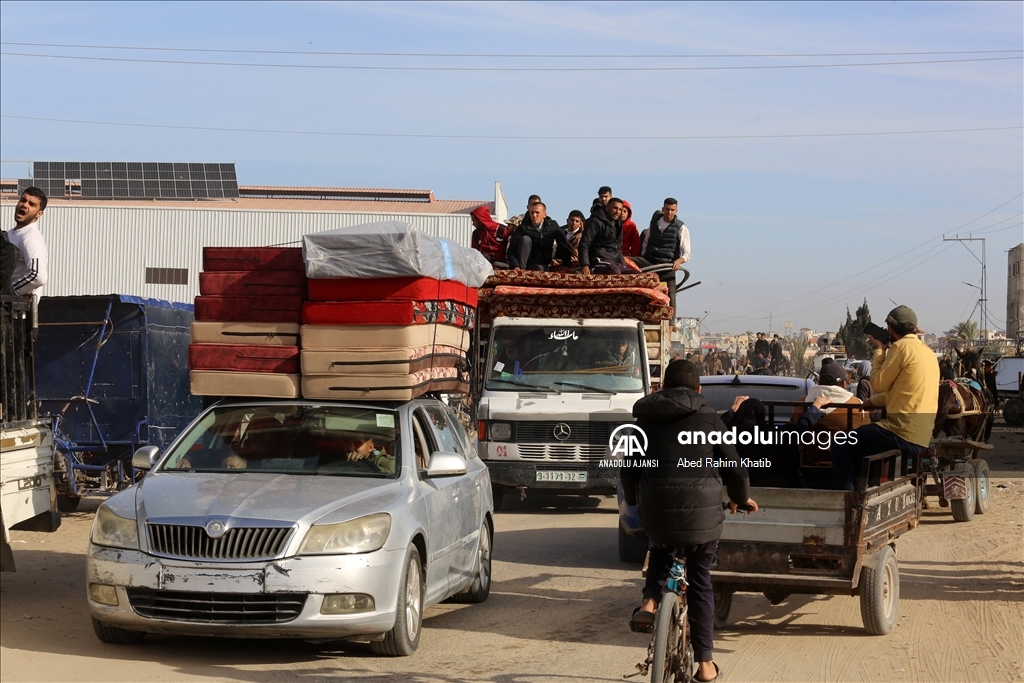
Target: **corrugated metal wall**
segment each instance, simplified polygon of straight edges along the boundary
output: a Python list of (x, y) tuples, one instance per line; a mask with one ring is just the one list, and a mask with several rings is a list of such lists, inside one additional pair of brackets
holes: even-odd
[[(77, 206), (50, 205), (39, 223), (49, 252), (49, 281), (42, 291), (45, 296), (59, 296), (115, 293), (163, 299), (174, 302), (190, 302), (198, 293), (198, 274), (201, 270), (202, 246), (236, 246), (301, 245), (301, 237), (306, 234), (384, 220), (404, 220), (425, 232), (469, 246), (472, 229), (470, 215), (393, 214), (168, 208)], [(145, 283), (146, 267), (188, 268), (188, 285), (158, 285)], [(14, 204), (0, 206), (0, 220), (7, 230), (14, 224)]]

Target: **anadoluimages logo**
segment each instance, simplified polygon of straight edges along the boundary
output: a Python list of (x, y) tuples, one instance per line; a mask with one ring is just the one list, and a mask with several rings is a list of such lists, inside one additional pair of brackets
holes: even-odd
[(609, 447), (613, 458), (619, 457), (621, 458), (634, 457), (645, 458), (648, 445), (648, 437), (642, 429), (634, 424), (628, 423), (619, 426), (612, 431), (609, 438)]

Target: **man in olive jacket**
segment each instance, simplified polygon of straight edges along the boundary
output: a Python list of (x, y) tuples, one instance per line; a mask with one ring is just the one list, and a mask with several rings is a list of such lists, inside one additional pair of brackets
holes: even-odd
[[(637, 424), (649, 440), (645, 459), (658, 459), (658, 468), (623, 468), (620, 474), (626, 503), (639, 506), (640, 523), (652, 543), (642, 604), (630, 621), (631, 629), (643, 632), (653, 630), (654, 612), (672, 563), (673, 554), (684, 554), (687, 572), (689, 617), (694, 655), (699, 667), (694, 680), (711, 681), (718, 675), (718, 668), (712, 660), (714, 603), (710, 572), (725, 517), (721, 501), (723, 481), (727, 489), (733, 513), (742, 504), (756, 511), (756, 503), (749, 498), (749, 478), (746, 468), (738, 466), (740, 458), (733, 445), (712, 445), (707, 441), (719, 441), (728, 428), (700, 394), (699, 371), (691, 361), (675, 360), (666, 367), (663, 389), (636, 402), (632, 411)], [(708, 438), (717, 431), (720, 438)]]

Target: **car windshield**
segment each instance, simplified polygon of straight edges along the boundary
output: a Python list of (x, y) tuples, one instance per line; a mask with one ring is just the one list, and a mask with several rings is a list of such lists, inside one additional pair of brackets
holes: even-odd
[(644, 388), (640, 339), (637, 327), (593, 327), (519, 326), (508, 325), (494, 327), (486, 388), (492, 391), (516, 391), (533, 388), (552, 391), (580, 393), (585, 392), (618, 393), (623, 392), (642, 392)]
[[(724, 384), (701, 384), (701, 394), (709, 405), (721, 414), (730, 409), (734, 400), (738, 396), (744, 395), (764, 401), (797, 401), (806, 395), (806, 389), (804, 385), (776, 384), (736, 384), (731, 382)], [(778, 406), (774, 408), (775, 422), (788, 422), (793, 412), (793, 408), (786, 406)]]
[(188, 472), (236, 472), (240, 470), (269, 473), (305, 475), (328, 475), (352, 477), (395, 477), (399, 467), (397, 415), (394, 411), (374, 408), (282, 405), (214, 407), (185, 433), (162, 466), (162, 470)]

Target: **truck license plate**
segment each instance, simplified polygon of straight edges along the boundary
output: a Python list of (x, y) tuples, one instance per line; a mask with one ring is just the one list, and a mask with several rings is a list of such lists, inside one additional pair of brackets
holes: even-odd
[(587, 482), (587, 471), (544, 471), (538, 470), (536, 473), (536, 482)]

